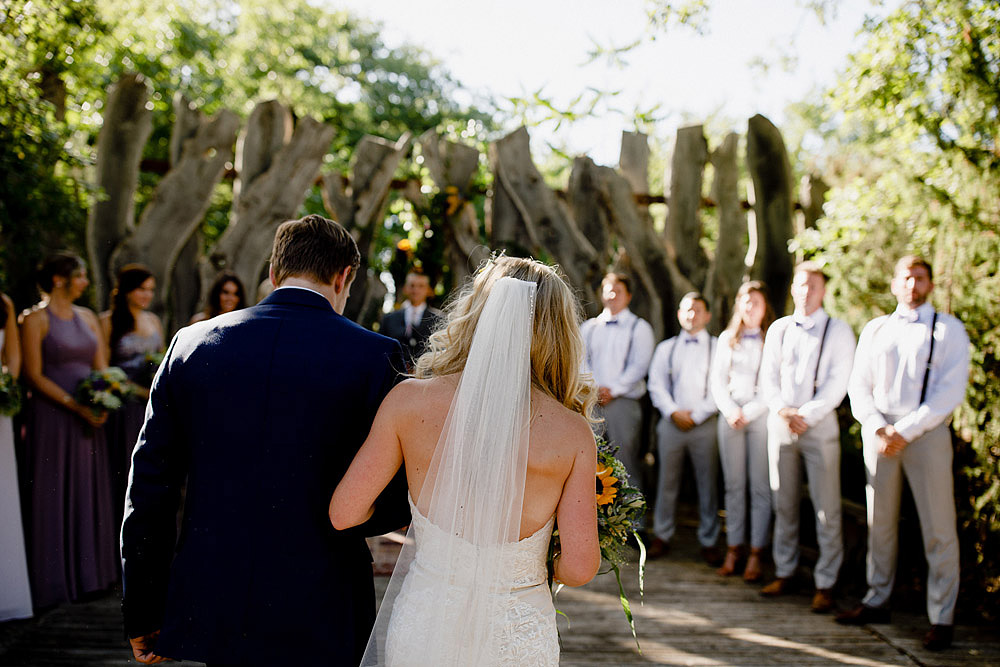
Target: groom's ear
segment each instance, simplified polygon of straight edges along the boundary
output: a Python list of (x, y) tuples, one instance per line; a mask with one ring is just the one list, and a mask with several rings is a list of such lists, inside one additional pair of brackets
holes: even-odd
[(354, 268), (349, 266), (337, 273), (334, 280), (334, 290), (338, 295), (346, 289), (349, 289), (354, 277)]
[(269, 279), (272, 286), (276, 288), (277, 286), (273, 264), (269, 264)]

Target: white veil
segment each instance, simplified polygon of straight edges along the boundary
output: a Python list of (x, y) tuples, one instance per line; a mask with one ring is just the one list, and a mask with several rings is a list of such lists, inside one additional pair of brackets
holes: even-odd
[(414, 524), (410, 528), (383, 600), (362, 665), (479, 665), (488, 663), (497, 650), (495, 622), (503, 615), (496, 606), (504, 589), (504, 545), (518, 542), (527, 465), (531, 375), (530, 356), (536, 283), (503, 276), (494, 282), (478, 322), (467, 360), (416, 505), (429, 524), (418, 556)]

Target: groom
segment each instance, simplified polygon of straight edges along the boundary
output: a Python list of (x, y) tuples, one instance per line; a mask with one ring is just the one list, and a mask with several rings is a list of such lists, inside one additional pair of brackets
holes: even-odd
[[(355, 242), (341, 225), (314, 214), (279, 225), (273, 244), (270, 275), (276, 290), (257, 306), (216, 317), (177, 332), (152, 387), (145, 423), (134, 451), (122, 535), (124, 625), (136, 658), (145, 664), (171, 658), (201, 661), (214, 665), (357, 665), (374, 622), (375, 606), (371, 559), (363, 536), (388, 532), (409, 522), (404, 479), (400, 475), (378, 500), (373, 518), (355, 530), (334, 531), (327, 516), (329, 498), (367, 434), (379, 405), (405, 366), (398, 343), (364, 329), (342, 316), (360, 258)], [(176, 536), (176, 516), (186, 482), (180, 537)]]

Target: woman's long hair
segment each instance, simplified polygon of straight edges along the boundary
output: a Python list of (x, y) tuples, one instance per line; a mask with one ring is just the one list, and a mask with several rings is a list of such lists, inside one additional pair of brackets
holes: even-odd
[(136, 329), (136, 320), (129, 307), (127, 298), (128, 294), (142, 286), (153, 274), (148, 268), (140, 264), (129, 264), (121, 268), (117, 275), (116, 284), (111, 294), (110, 317), (111, 329), (109, 345), (113, 353), (118, 342), (126, 335)]
[(207, 304), (204, 312), (208, 318), (212, 318), (222, 314), (221, 299), (221, 295), (224, 287), (227, 283), (231, 282), (235, 284), (237, 290), (238, 302), (236, 308), (237, 310), (246, 307), (246, 302), (245, 291), (243, 283), (235, 273), (228, 271), (224, 271), (218, 274), (209, 291)]
[(734, 300), (733, 316), (725, 329), (731, 333), (730, 346), (735, 347), (741, 340), (745, 327), (740, 313), (736, 305), (742, 297), (752, 292), (760, 294), (763, 298), (765, 306), (765, 310), (761, 325), (761, 338), (763, 339), (770, 325), (775, 319), (774, 312), (768, 298), (766, 285), (760, 281), (754, 280), (743, 283), (738, 290)]
[(580, 333), (582, 314), (579, 304), (558, 268), (534, 260), (500, 256), (486, 261), (476, 274), (446, 306), (443, 322), (429, 338), (426, 352), (417, 360), (414, 375), (420, 379), (459, 373), (464, 369), (477, 324), (493, 284), (503, 276), (537, 283), (530, 357), (533, 385), (565, 406), (593, 421), (592, 412), (597, 399), (596, 389), (590, 380), (580, 372), (585, 348)]

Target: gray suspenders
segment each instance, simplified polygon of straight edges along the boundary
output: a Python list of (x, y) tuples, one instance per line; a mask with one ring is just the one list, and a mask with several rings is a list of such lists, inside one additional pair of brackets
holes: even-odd
[[(814, 375), (813, 392), (810, 400), (815, 397), (819, 385), (818, 378), (821, 361), (827, 335), (832, 318), (828, 316), (828, 318), (824, 326), (823, 332), (821, 336)], [(781, 339), (779, 342), (779, 350), (783, 348), (783, 341), (789, 327), (787, 326), (782, 330)]]
[[(713, 343), (713, 339), (709, 335), (708, 354), (708, 362), (705, 379), (705, 384), (703, 398), (707, 398), (709, 390), (709, 385), (712, 361)], [(668, 375), (671, 385), (671, 392), (673, 392), (674, 378), (673, 379), (674, 355), (677, 349), (681, 336), (677, 335), (668, 358)]]
[(935, 331), (938, 314), (935, 309), (930, 330), (930, 347), (925, 372), (923, 377), (920, 398), (920, 403), (923, 404), (925, 400), (926, 396), (928, 381), (931, 370), (935, 341), (934, 333)]
[[(924, 403), (926, 396), (928, 383), (932, 365), (935, 342), (934, 334), (938, 317), (936, 309), (933, 313), (932, 322), (930, 328), (930, 346), (924, 374), (922, 380), (922, 384), (920, 396), (920, 404)], [(876, 330), (872, 334), (872, 341), (890, 319), (891, 315), (885, 317)]]
[[(622, 368), (622, 373), (627, 366), (633, 343), (634, 337), (634, 333), (640, 318), (636, 315), (629, 330), (629, 334), (627, 346)], [(587, 337), (585, 343), (588, 367), (593, 371), (592, 354), (592, 340), (594, 327), (593, 326), (588, 329)]]

